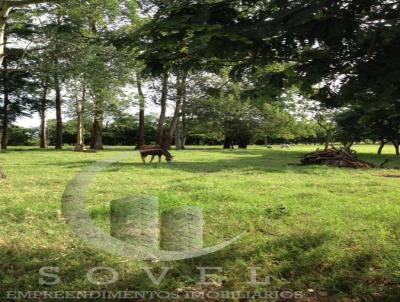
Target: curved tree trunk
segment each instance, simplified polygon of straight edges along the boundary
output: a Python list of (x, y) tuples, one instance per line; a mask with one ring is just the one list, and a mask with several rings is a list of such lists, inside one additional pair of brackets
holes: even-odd
[(160, 104), (161, 110), (157, 128), (156, 139), (156, 144), (158, 145), (162, 145), (163, 141), (164, 132), (164, 128), (166, 117), (167, 102), (168, 94), (168, 82), (169, 76), (168, 72), (164, 72), (163, 76), (162, 77), (162, 89), (161, 100)]
[(47, 2), (55, 2), (55, 0), (19, 0), (21, 1), (0, 0), (0, 65), (2, 65), (5, 55), (4, 53), (5, 49), (5, 31), (7, 19), (9, 15), (10, 12), (13, 8), (24, 7), (31, 4), (37, 4)]
[(0, 65), (3, 65), (3, 61), (5, 56), (5, 49), (6, 41), (5, 32), (7, 20), (10, 10), (11, 12), (11, 7), (6, 5), (2, 0), (2, 5), (0, 9)]
[(165, 137), (164, 144), (163, 143), (164, 148), (168, 149), (171, 147), (174, 135), (179, 122), (180, 115), (182, 102), (183, 98), (185, 94), (186, 86), (187, 71), (186, 70), (179, 73), (177, 79), (177, 89), (176, 104), (173, 118), (166, 138)]
[(386, 143), (385, 140), (381, 140), (380, 146), (377, 153), (379, 155), (381, 155), (384, 147), (385, 147)]
[(392, 142), (395, 149), (395, 151), (396, 155), (400, 155), (400, 142), (396, 140), (393, 140)]
[(144, 94), (142, 88), (142, 84), (141, 77), (138, 72), (137, 75), (137, 86), (139, 97), (139, 126), (137, 138), (137, 148), (139, 148), (145, 145), (145, 99)]

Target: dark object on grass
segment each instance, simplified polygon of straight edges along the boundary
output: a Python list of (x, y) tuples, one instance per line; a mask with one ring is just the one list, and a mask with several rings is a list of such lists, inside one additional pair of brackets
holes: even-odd
[(301, 160), (301, 165), (325, 165), (339, 167), (345, 167), (357, 169), (360, 168), (377, 168), (374, 164), (361, 160), (358, 158), (356, 153), (348, 150), (344, 148), (336, 149), (338, 148), (333, 148), (326, 150), (322, 151), (318, 150), (314, 152), (308, 154), (304, 156)]
[(145, 165), (146, 161), (145, 160), (147, 156), (152, 156), (150, 163), (152, 163), (156, 155), (157, 156), (158, 156), (159, 162), (160, 164), (162, 156), (165, 156), (167, 162), (171, 162), (173, 160), (173, 156), (169, 153), (169, 151), (164, 148), (159, 148), (159, 146), (153, 146), (155, 147), (147, 146), (142, 146), (142, 147), (139, 151), (143, 162)]
[(283, 206), (279, 206), (277, 207), (269, 207), (265, 209), (265, 216), (266, 214), (267, 218), (277, 220), (283, 217), (284, 216), (288, 215), (289, 212), (287, 207)]
[(0, 180), (5, 179), (6, 179), (6, 175), (4, 173), (1, 169), (0, 167)]

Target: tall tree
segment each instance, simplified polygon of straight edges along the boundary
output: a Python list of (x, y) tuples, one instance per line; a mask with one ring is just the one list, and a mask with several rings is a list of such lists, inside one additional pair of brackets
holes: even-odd
[(9, 134), (9, 122), (10, 98), (9, 100), (10, 95), (9, 78), (7, 70), (8, 68), (7, 59), (3, 59), (3, 66), (5, 71), (2, 72), (3, 90), (3, 102), (2, 123), (1, 144), (1, 150), (5, 150), (7, 149)]
[(51, 0), (1, 0), (0, 3), (0, 66), (5, 56), (4, 50), (5, 48), (5, 30), (7, 22), (7, 20), (12, 9), (24, 7), (32, 4), (36, 4), (48, 2), (55, 2)]
[(160, 110), (160, 115), (158, 121), (157, 131), (156, 136), (156, 143), (157, 145), (161, 145), (163, 144), (164, 134), (164, 130), (166, 118), (167, 103), (168, 95), (169, 74), (168, 71), (164, 71), (162, 75), (161, 81), (162, 81), (161, 85), (162, 89), (161, 89)]
[(139, 71), (136, 75), (136, 83), (138, 92), (139, 104), (139, 127), (137, 141), (137, 148), (139, 148), (145, 145), (145, 96), (143, 92), (142, 84), (142, 80), (140, 72)]
[(40, 125), (39, 135), (40, 139), (40, 148), (45, 149), (49, 148), (48, 147), (48, 136), (47, 129), (46, 112), (48, 108), (49, 104), (48, 99), (49, 86), (49, 82), (48, 80), (44, 80), (41, 84), (42, 92), (40, 99), (39, 107)]
[(163, 146), (166, 148), (170, 148), (172, 144), (174, 135), (176, 130), (179, 123), (182, 102), (184, 97), (186, 97), (186, 83), (188, 72), (185, 68), (184, 70), (180, 70), (177, 72), (176, 87), (176, 98), (174, 114), (172, 120), (166, 137), (165, 137)]

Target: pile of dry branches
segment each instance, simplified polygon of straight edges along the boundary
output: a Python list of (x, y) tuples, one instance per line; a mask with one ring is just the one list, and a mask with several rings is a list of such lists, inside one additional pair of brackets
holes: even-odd
[(332, 147), (333, 148), (322, 151), (318, 150), (312, 153), (305, 155), (301, 160), (301, 165), (326, 165), (338, 167), (345, 167), (358, 169), (359, 168), (373, 168), (377, 167), (373, 164), (359, 159), (358, 158), (355, 152), (342, 148), (339, 149)]

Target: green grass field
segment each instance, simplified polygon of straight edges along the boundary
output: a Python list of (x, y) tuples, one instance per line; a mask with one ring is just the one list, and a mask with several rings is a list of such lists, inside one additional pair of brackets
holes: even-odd
[[(86, 279), (86, 272), (93, 267), (105, 266), (115, 268), (121, 277), (118, 282), (99, 289), (114, 291), (118, 290), (205, 291), (212, 289), (236, 291), (277, 291), (290, 290), (322, 294), (318, 301), (400, 301), (400, 170), (388, 169), (357, 170), (315, 166), (300, 167), (287, 164), (297, 162), (302, 154), (314, 150), (316, 146), (299, 146), (289, 149), (253, 147), (247, 150), (224, 151), (217, 148), (191, 148), (185, 151), (172, 152), (176, 160), (172, 163), (143, 165), (137, 153), (133, 151), (130, 157), (114, 164), (99, 174), (88, 192), (87, 201), (92, 218), (107, 231), (110, 201), (139, 193), (159, 197), (161, 210), (188, 204), (204, 209), (206, 223), (204, 233), (206, 245), (211, 245), (246, 232), (240, 240), (224, 250), (194, 259), (164, 263), (137, 262), (113, 256), (90, 247), (73, 235), (65, 223), (60, 210), (61, 197), (68, 182), (80, 171), (98, 160), (107, 158), (133, 148), (111, 147), (97, 154), (23, 148), (12, 148), (6, 153), (0, 154), (0, 164), (8, 178), (0, 183), (0, 302), (8, 291), (23, 290), (99, 290)], [(377, 146), (357, 146), (361, 158), (376, 163), (391, 159), (388, 168), (400, 167), (400, 158), (392, 154), (393, 148), (387, 147), (383, 156), (374, 155)], [(46, 266), (59, 266), (62, 283), (54, 286), (39, 286), (39, 269)], [(212, 278), (222, 279), (222, 285), (198, 285), (198, 267), (223, 267), (224, 272)], [(142, 269), (148, 267), (156, 271), (167, 266), (172, 268), (160, 286), (154, 285)], [(257, 287), (248, 284), (251, 266), (260, 268), (259, 277), (271, 276), (271, 285)]]

